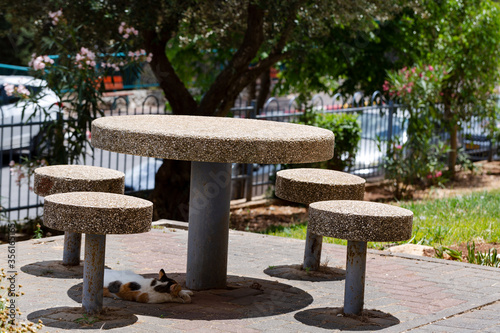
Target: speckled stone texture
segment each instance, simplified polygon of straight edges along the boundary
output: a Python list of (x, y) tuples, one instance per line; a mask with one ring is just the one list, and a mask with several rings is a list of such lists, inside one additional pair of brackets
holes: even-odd
[(122, 194), (124, 193), (124, 181), (125, 177), (124, 173), (118, 171), (100, 167), (81, 165), (55, 165), (35, 169), (34, 181), (34, 192), (40, 196), (44, 197), (48, 195), (59, 193), (88, 191), (89, 192), (104, 192)]
[(44, 225), (54, 229), (79, 233), (98, 234), (126, 234), (148, 232), (151, 228), (152, 220), (153, 204), (149, 201), (142, 199), (119, 194), (95, 192), (72, 192), (49, 195), (45, 197), (44, 206)]
[(319, 235), (354, 241), (361, 241), (366, 242), (370, 241), (383, 242), (403, 241), (411, 238), (413, 213), (409, 210), (386, 204), (362, 201), (337, 200), (335, 201), (325, 201), (312, 203), (309, 207), (309, 220), (308, 229), (314, 233)]
[(365, 189), (365, 180), (361, 177), (338, 171), (321, 169), (305, 168), (297, 169), (280, 170), (277, 174), (275, 189), (275, 193), (277, 197), (293, 202), (308, 204), (319, 201), (332, 200), (363, 200)]
[(215, 117), (164, 115), (136, 115), (128, 116), (103, 117), (92, 122), (92, 145), (97, 148), (120, 153), (161, 158), (191, 161), (227, 163), (263, 163), (267, 164), (286, 163), (303, 163), (327, 160), (333, 157), (334, 136), (331, 131), (315, 127), (295, 124), (270, 121)]

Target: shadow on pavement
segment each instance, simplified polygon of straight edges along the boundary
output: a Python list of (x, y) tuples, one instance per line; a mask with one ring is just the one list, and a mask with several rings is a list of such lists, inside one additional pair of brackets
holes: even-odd
[(42, 320), (44, 326), (65, 329), (99, 329), (103, 330), (128, 326), (133, 324), (138, 321), (138, 317), (133, 314), (120, 308), (115, 308), (107, 307), (103, 313), (95, 316), (85, 314), (82, 307), (55, 307), (57, 308), (46, 309), (33, 312), (27, 315), (27, 319), (32, 322), (38, 323), (38, 320)]
[[(139, 315), (188, 320), (224, 320), (273, 316), (297, 311), (306, 307), (313, 302), (313, 297), (305, 291), (289, 285), (277, 282), (248, 277), (228, 276), (228, 287), (224, 289), (215, 289), (203, 291), (195, 291), (190, 304), (171, 303), (153, 304), (146, 304), (104, 297), (104, 307), (111, 306), (125, 308), (130, 312)], [(82, 282), (70, 288), (67, 293), (70, 298), (81, 303), (82, 287)], [(185, 285), (185, 273), (167, 273), (167, 275), (182, 285)], [(156, 274), (148, 274), (144, 277), (156, 277)]]
[(82, 260), (79, 266), (64, 266), (61, 260), (53, 260), (51, 261), (45, 261), (37, 262), (25, 265), (20, 268), (21, 271), (28, 274), (41, 277), (55, 278), (64, 279), (83, 279), (83, 262)]
[(306, 325), (331, 330), (365, 331), (375, 331), (380, 330), (399, 324), (400, 320), (390, 314), (375, 310), (364, 310), (361, 316), (350, 315), (343, 315), (343, 308), (336, 308), (322, 308), (310, 309), (296, 313), (294, 317), (297, 320)]
[(280, 266), (270, 266), (262, 272), (270, 276), (291, 280), (310, 281), (314, 282), (327, 281), (339, 281), (345, 279), (345, 270), (339, 268), (327, 267), (322, 266), (318, 271), (307, 271), (302, 269), (302, 265), (284, 265)]

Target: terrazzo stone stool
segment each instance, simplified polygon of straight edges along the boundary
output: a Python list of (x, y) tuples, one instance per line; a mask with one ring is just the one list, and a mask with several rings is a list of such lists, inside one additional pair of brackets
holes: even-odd
[(102, 312), (103, 296), (103, 286), (106, 234), (130, 234), (150, 231), (152, 222), (153, 205), (150, 201), (120, 194), (95, 192), (69, 192), (50, 195), (45, 198), (44, 207), (44, 224), (54, 229), (79, 233), (85, 233), (85, 254), (83, 274), (83, 288), (82, 305), (87, 314), (96, 314)]
[(363, 309), (367, 245), (367, 241), (380, 242), (386, 242), (403, 241), (411, 238), (413, 213), (409, 210), (394, 206), (375, 202), (341, 200), (339, 201), (326, 201), (311, 203), (309, 210), (309, 229), (316, 234), (348, 240), (344, 303), (344, 313), (359, 315)]
[[(280, 170), (277, 174), (275, 189), (275, 193), (277, 197), (290, 201), (309, 205), (311, 203), (319, 201), (332, 200), (363, 200), (365, 189), (365, 180), (360, 177), (339, 171), (320, 169), (303, 168), (297, 169)], [(308, 226), (307, 230), (303, 269), (307, 269), (313, 271), (318, 270), (320, 264), (323, 235), (313, 233)]]
[[(80, 165), (55, 165), (36, 169), (34, 179), (34, 192), (38, 195), (44, 197), (51, 194), (71, 192), (104, 192), (124, 194), (124, 173), (118, 171), (100, 167)], [(76, 266), (80, 264), (81, 239), (81, 234), (67, 231), (64, 237), (64, 247), (62, 264), (66, 266)]]

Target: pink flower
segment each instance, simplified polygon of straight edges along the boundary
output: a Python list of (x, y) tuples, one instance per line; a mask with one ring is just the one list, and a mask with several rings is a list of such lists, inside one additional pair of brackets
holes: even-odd
[(403, 148), (402, 147), (401, 145), (396, 145), (395, 148), (399, 150)]
[(17, 88), (17, 90), (18, 94), (23, 95), (25, 97), (30, 95), (30, 91), (23, 85), (19, 85)]
[(62, 16), (62, 9), (59, 10), (55, 12), (49, 12), (48, 14), (51, 19), (52, 19), (52, 23), (53, 25), (57, 25), (61, 16)]
[(431, 179), (432, 178), (432, 174), (428, 174), (427, 177), (427, 179)]
[(389, 83), (386, 79), (386, 81), (384, 81), (383, 88), (384, 91), (388, 91), (389, 89)]
[(429, 65), (428, 67), (429, 71), (433, 71), (434, 70), (433, 66)]
[[(8, 96), (12, 96), (14, 92), (15, 88), (14, 85), (6, 83), (4, 83), (4, 86), (5, 92), (7, 95)], [(14, 163), (14, 161), (11, 161), (11, 163)]]
[(441, 176), (442, 176), (442, 171), (438, 171), (437, 173), (436, 171), (435, 177), (437, 178)]
[(412, 90), (409, 86), (407, 89), (408, 94), (409, 92), (410, 94)]

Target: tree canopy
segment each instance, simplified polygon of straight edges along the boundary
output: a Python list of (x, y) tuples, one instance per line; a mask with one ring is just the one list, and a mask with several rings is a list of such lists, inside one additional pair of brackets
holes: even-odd
[[(408, 1), (400, 0), (361, 0), (356, 2), (339, 0), (278, 0), (274, 1), (258, 0), (217, 0), (211, 1), (189, 0), (145, 0), (128, 2), (115, 0), (104, 1), (90, 0), (63, 1), (59, 0), (37, 1), (31, 0), (15, 2), (0, 1), (13, 30), (28, 27), (36, 32), (36, 52), (57, 50), (58, 43), (65, 43), (62, 39), (49, 38), (51, 19), (47, 13), (62, 9), (65, 19), (75, 25), (76, 36), (87, 45), (80, 45), (95, 52), (107, 53), (111, 45), (124, 36), (118, 32), (122, 22), (139, 30), (139, 46), (152, 54), (151, 67), (165, 95), (174, 114), (190, 114), (216, 116), (223, 116), (228, 113), (241, 91), (278, 62), (297, 57), (299, 50), (320, 50), (327, 45), (336, 44), (338, 36), (331, 36), (330, 32), (335, 29), (352, 32), (357, 31), (367, 33), (375, 27), (376, 20), (385, 20), (399, 12)], [(165, 161), (156, 178), (156, 187), (152, 199), (155, 203), (156, 217), (186, 218), (178, 215), (179, 201), (186, 201), (186, 183), (180, 179), (189, 180), (188, 167), (180, 162)], [(163, 189), (167, 187), (171, 189), (179, 189), (183, 194), (171, 192), (167, 195)]]
[[(152, 68), (175, 114), (226, 115), (234, 101), (242, 90), (277, 62), (297, 58), (305, 53), (323, 49), (333, 44), (346, 44), (345, 36), (358, 32), (369, 33), (376, 25), (376, 20), (385, 20), (401, 10), (406, 1), (398, 0), (389, 1), (367, 0), (352, 2), (336, 0), (306, 1), (302, 0), (262, 1), (238, 1), (234, 0), (200, 1), (193, 0), (163, 1), (69, 1), (54, 0), (45, 2), (29, 1), (7, 6), (14, 29), (32, 22), (38, 33), (37, 41), (46, 42), (47, 26), (50, 22), (47, 12), (63, 9), (65, 17), (78, 25), (79, 35), (95, 48), (105, 52), (111, 41), (121, 37), (117, 34), (119, 25), (123, 21), (139, 30), (142, 47), (153, 54)], [(323, 63), (316, 63), (317, 71), (321, 71), (321, 67), (339, 61), (324, 59)], [(332, 31), (343, 31), (344, 35), (332, 36)]]

